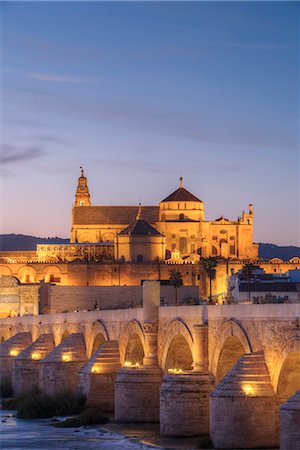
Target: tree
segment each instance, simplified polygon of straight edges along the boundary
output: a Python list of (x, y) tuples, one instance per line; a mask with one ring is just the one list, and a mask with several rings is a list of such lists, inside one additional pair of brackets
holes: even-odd
[(251, 300), (251, 288), (250, 281), (253, 276), (254, 271), (259, 267), (256, 266), (252, 263), (246, 263), (242, 268), (242, 273), (243, 277), (247, 280), (248, 284), (248, 297), (249, 303)]
[(200, 266), (201, 264), (202, 268), (206, 274), (209, 278), (209, 288), (210, 286), (209, 293), (209, 300), (211, 304), (212, 302), (212, 280), (215, 279), (216, 273), (216, 267), (218, 264), (218, 259), (215, 257), (209, 257), (207, 258), (201, 257), (200, 262)]
[(181, 272), (174, 269), (169, 271), (169, 279), (172, 285), (174, 286), (175, 290), (175, 303), (177, 306), (177, 299), (178, 295), (177, 291), (179, 287), (183, 285), (183, 280)]

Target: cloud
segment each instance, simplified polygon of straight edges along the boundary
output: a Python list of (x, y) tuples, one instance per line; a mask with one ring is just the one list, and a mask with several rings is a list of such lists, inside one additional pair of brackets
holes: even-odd
[(35, 79), (35, 80), (52, 82), (65, 83), (80, 83), (85, 84), (94, 83), (91, 79), (76, 77), (68, 75), (59, 75), (46, 73), (32, 72), (31, 72), (24, 75), (28, 78)]
[(42, 148), (38, 147), (32, 147), (20, 149), (13, 145), (7, 144), (2, 144), (0, 154), (0, 164), (5, 165), (3, 164), (8, 164), (18, 162), (24, 162), (38, 158), (42, 156), (44, 152)]
[[(94, 159), (92, 164), (98, 165), (102, 167), (112, 168), (116, 168), (117, 165), (123, 169), (127, 168), (125, 169), (140, 171), (148, 173), (150, 172), (154, 173), (169, 174), (173, 171), (176, 171), (178, 166), (176, 161), (171, 161), (165, 162), (160, 160), (156, 162), (151, 160), (147, 160), (127, 159), (119, 160), (113, 159)], [(212, 172), (239, 172), (244, 169), (241, 165), (222, 162), (215, 164), (209, 162), (205, 162), (205, 166), (206, 170), (210, 170)], [(187, 168), (190, 174), (195, 174), (199, 173), (199, 167), (197, 163), (192, 167), (188, 164)]]

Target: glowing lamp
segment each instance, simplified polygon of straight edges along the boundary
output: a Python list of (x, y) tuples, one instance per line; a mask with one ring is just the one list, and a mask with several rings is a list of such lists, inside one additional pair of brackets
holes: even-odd
[(132, 362), (130, 361), (125, 361), (124, 363), (124, 367), (127, 368), (131, 367), (132, 366)]
[(99, 367), (95, 365), (94, 367), (93, 365), (91, 372), (92, 370), (93, 375), (94, 374), (100, 373), (100, 368)]
[(182, 369), (178, 368), (169, 368), (168, 371), (168, 373), (175, 374), (181, 374), (183, 373)]
[(39, 352), (35, 352), (31, 354), (31, 358), (34, 360), (40, 360), (41, 358), (41, 354)]
[(253, 386), (249, 385), (244, 385), (242, 388), (243, 391), (247, 397), (254, 395), (254, 390)]
[(71, 360), (71, 355), (67, 354), (63, 354), (62, 357), (63, 362), (70, 362)]
[(15, 349), (11, 349), (13, 350), (10, 350), (10, 356), (15, 357), (19, 354), (19, 351)]

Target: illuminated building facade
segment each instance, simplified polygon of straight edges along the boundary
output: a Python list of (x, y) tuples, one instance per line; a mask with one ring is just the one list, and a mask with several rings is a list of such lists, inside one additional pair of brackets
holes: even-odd
[(200, 255), (205, 257), (214, 256), (221, 256), (225, 258), (254, 259), (258, 257), (258, 246), (253, 243), (253, 208), (250, 203), (248, 213), (243, 212), (241, 217), (234, 221), (229, 220), (222, 216), (214, 221), (205, 221), (204, 202), (185, 189), (181, 177), (179, 188), (160, 202), (158, 206), (144, 206), (140, 208), (133, 206), (95, 206), (91, 204), (87, 178), (82, 170), (78, 183), (72, 215), (71, 243), (110, 243), (114, 244), (116, 260), (144, 262), (148, 261), (167, 260), (175, 255), (179, 259), (187, 259), (198, 260)]

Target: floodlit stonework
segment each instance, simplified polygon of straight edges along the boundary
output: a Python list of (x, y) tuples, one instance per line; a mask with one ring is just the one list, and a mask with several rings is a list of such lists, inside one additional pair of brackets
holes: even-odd
[[(198, 305), (160, 306), (160, 283), (153, 281), (146, 281), (143, 286), (143, 307), (4, 318), (0, 319), (0, 362), (1, 374), (12, 379), (15, 388), (21, 390), (27, 386), (22, 380), (22, 371), (35, 379), (39, 371), (39, 386), (42, 391), (52, 393), (67, 388), (85, 393), (88, 403), (114, 413), (117, 420), (122, 422), (131, 421), (145, 422), (160, 421), (162, 435), (195, 435), (207, 433), (210, 426), (212, 439), (219, 448), (234, 448), (238, 445), (256, 447), (277, 445), (278, 439), (279, 407), (300, 388), (300, 304), (232, 305)], [(231, 441), (227, 430), (235, 430), (235, 442)], [(283, 426), (287, 437), (293, 424)], [(31, 356), (45, 349), (41, 359)], [(51, 347), (43, 346), (46, 340)], [(296, 424), (298, 415), (295, 409)]]
[(289, 398), (287, 402), (283, 404), (280, 408), (280, 450), (289, 450), (291, 449), (296, 450), (300, 450), (300, 390), (298, 390), (293, 396)]

